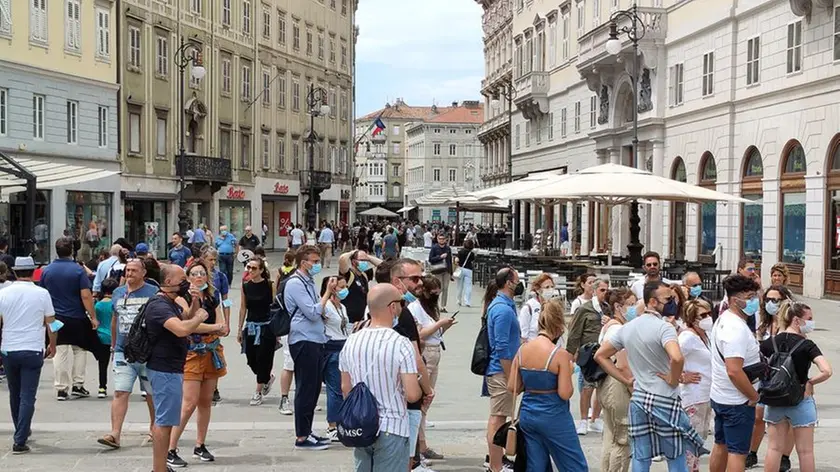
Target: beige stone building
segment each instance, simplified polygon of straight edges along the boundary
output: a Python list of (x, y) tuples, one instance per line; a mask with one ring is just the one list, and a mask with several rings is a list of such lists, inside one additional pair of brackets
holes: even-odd
[[(162, 251), (170, 233), (178, 230), (178, 177), (176, 160), (180, 147), (180, 120), (185, 120), (186, 180), (185, 198), (188, 202), (193, 225), (205, 223), (215, 230), (224, 223), (239, 237), (247, 224), (268, 227), (266, 248), (279, 249), (286, 246), (284, 224), (303, 222), (305, 214), (300, 172), (308, 168), (310, 116), (306, 101), (311, 85), (325, 89), (330, 112), (315, 118), (314, 170), (330, 171), (332, 184), (321, 196), (319, 218), (329, 220), (349, 219), (349, 158), (352, 146), (353, 85), (356, 31), (354, 24), (356, 0), (123, 0), (119, 16), (121, 148), (125, 234), (130, 240), (148, 239), (156, 234), (155, 248)], [(200, 81), (191, 77), (191, 65), (186, 66), (184, 103), (179, 103), (179, 71), (176, 55), (183, 41), (189, 43), (188, 53), (200, 58), (207, 74)]]

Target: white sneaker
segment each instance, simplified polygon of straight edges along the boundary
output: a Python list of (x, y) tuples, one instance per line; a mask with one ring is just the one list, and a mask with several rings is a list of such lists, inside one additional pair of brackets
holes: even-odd
[(576, 431), (578, 435), (586, 435), (588, 432), (588, 420), (579, 420), (581, 421), (577, 421)]
[(263, 397), (261, 393), (254, 393), (249, 403), (250, 406), (258, 406), (262, 404), (263, 402)]
[(288, 397), (281, 397), (280, 405), (279, 406), (279, 410), (280, 414), (287, 416), (293, 415), (293, 412), (291, 408), (291, 403)]
[(340, 440), (338, 436), (337, 429), (331, 429), (333, 430), (329, 430), (327, 435), (331, 442), (337, 443), (341, 441)]
[(412, 472), (437, 472), (432, 469), (421, 463), (421, 464), (416, 467), (412, 469)]
[(262, 396), (267, 396), (270, 392), (273, 384), (275, 380), (275, 375), (271, 373), (270, 379), (267, 383), (263, 385), (262, 390), (261, 392)]
[(589, 430), (598, 433), (603, 433), (603, 420), (600, 418), (598, 418), (593, 421), (589, 423)]

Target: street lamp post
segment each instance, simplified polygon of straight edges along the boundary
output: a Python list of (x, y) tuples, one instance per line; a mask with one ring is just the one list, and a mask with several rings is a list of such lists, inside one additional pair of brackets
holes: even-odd
[[(512, 154), (513, 124), (512, 122), (513, 112), (512, 108), (514, 99), (516, 95), (516, 90), (511, 81), (507, 82), (498, 90), (498, 94), (506, 99), (507, 104), (508, 124), (508, 136), (506, 148), (507, 154), (507, 182), (513, 182), (512, 165)], [(515, 215), (513, 201), (510, 199), (508, 214), (509, 220), (508, 225), (511, 231), (511, 245), (513, 247), (517, 231), (514, 230), (514, 227), (518, 227), (519, 215)], [(493, 99), (495, 105), (499, 105), (499, 99)]]
[(317, 226), (317, 197), (315, 189), (314, 173), (315, 169), (314, 159), (315, 147), (318, 137), (314, 129), (315, 117), (327, 115), (330, 113), (327, 91), (323, 88), (317, 87), (312, 83), (307, 95), (306, 102), (310, 118), (310, 131), (305, 141), (309, 144), (309, 174), (308, 178), (309, 196), (307, 208), (307, 217), (308, 225), (314, 228)]
[(187, 66), (191, 65), (191, 76), (197, 80), (201, 80), (206, 75), (206, 70), (203, 65), (199, 46), (190, 42), (186, 42), (182, 36), (180, 46), (173, 56), (179, 71), (179, 78), (180, 126), (180, 144), (177, 167), (179, 182), (179, 205), (178, 222), (180, 234), (185, 237), (189, 225), (187, 204), (184, 198), (185, 186), (185, 159), (186, 155), (185, 144), (186, 134), (185, 117), (186, 113), (184, 97), (185, 93), (185, 82), (184, 73)]
[[(625, 34), (633, 46), (632, 70), (631, 79), (632, 85), (633, 127), (632, 150), (634, 161), (637, 166), (639, 162), (638, 149), (638, 120), (639, 116), (638, 101), (639, 55), (639, 41), (645, 36), (645, 28), (644, 24), (637, 14), (637, 7), (635, 3), (630, 9), (617, 11), (610, 16), (610, 29), (609, 38), (605, 45), (607, 52), (612, 55), (616, 56), (622, 52), (622, 42), (618, 34)], [(639, 238), (640, 232), (639, 204), (635, 199), (630, 206), (630, 242), (627, 246), (629, 254), (629, 261), (633, 267), (642, 267), (642, 245)], [(631, 25), (618, 27), (617, 22), (622, 19), (630, 20)]]

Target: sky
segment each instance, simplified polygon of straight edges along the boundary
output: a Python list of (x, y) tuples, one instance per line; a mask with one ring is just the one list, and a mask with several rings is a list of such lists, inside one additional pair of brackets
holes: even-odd
[(360, 0), (356, 20), (360, 30), (356, 53), (356, 116), (362, 116), (383, 107), (387, 101), (392, 103), (400, 96), (408, 105), (427, 106), (432, 104), (447, 105), (454, 101), (480, 100), (480, 83), (484, 74), (484, 66), (481, 19), (482, 9), (474, 0)]

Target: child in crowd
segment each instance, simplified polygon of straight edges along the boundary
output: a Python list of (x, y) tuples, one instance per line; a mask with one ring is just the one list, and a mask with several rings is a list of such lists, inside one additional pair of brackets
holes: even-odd
[(94, 307), (97, 320), (99, 325), (96, 331), (100, 344), (94, 354), (98, 362), (99, 380), (98, 398), (106, 398), (107, 394), (107, 376), (109, 367), (112, 342), (111, 329), (113, 308), (111, 296), (114, 290), (119, 286), (119, 282), (114, 278), (109, 277), (102, 282), (101, 289), (98, 295), (98, 299)]

